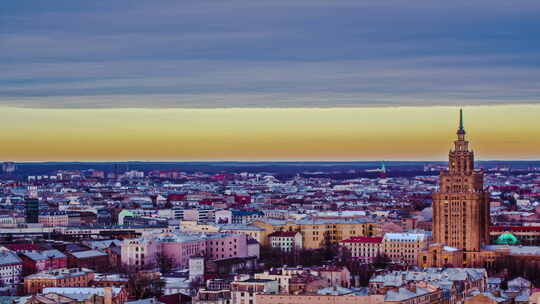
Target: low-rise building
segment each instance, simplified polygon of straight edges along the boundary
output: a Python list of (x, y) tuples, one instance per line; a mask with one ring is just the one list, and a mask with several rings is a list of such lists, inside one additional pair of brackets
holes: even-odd
[(231, 290), (214, 290), (200, 289), (197, 294), (192, 300), (192, 304), (231, 304)]
[(263, 235), (264, 229), (261, 228), (253, 225), (239, 224), (221, 224), (223, 225), (219, 225), (219, 231), (222, 232), (237, 233), (241, 233), (245, 234), (251, 238), (256, 240), (260, 243), (266, 243), (263, 239)]
[(424, 282), (422, 282), (406, 287), (401, 287), (394, 290), (389, 290), (386, 294), (384, 298), (384, 304), (428, 304), (443, 303), (443, 290), (436, 286), (430, 285)]
[(260, 211), (252, 211), (236, 210), (232, 210), (231, 218), (232, 220), (231, 224), (246, 224), (252, 221), (262, 218), (264, 215), (264, 213)]
[(351, 281), (351, 276), (350, 272), (347, 267), (343, 266), (321, 266), (319, 267), (312, 267), (310, 272), (315, 275), (319, 276), (326, 280), (332, 286), (339, 286), (347, 288), (350, 287)]
[(274, 294), (278, 293), (278, 281), (274, 280), (262, 279), (256, 279), (248, 277), (238, 276), (231, 284), (231, 304), (257, 304), (256, 295), (262, 293), (270, 294)]
[(94, 278), (94, 271), (86, 268), (61, 268), (63, 269), (48, 270), (30, 275), (24, 278), (24, 289), (26, 294), (34, 294), (42, 292), (43, 289), (49, 287), (87, 287)]
[(342, 241), (339, 243), (348, 250), (353, 258), (358, 259), (363, 262), (371, 263), (376, 256), (383, 254), (384, 250), (383, 243), (383, 237), (374, 237), (360, 236), (356, 236)]
[(43, 225), (43, 227), (63, 227), (68, 226), (69, 218), (67, 213), (63, 211), (45, 211), (40, 213), (38, 219), (39, 223)]
[(68, 253), (68, 266), (74, 268), (74, 267), (89, 268), (98, 271), (104, 271), (109, 270), (109, 262), (108, 255), (102, 251), (96, 250), (87, 250), (85, 251), (80, 251), (76, 252)]
[(327, 240), (332, 243), (336, 243), (354, 236), (376, 236), (380, 235), (380, 225), (375, 223), (360, 219), (306, 218), (294, 221), (290, 220), (280, 220), (261, 218), (251, 223), (251, 224), (264, 229), (261, 246), (270, 246), (269, 242), (268, 235), (277, 231), (299, 231), (302, 235), (303, 248), (308, 249), (316, 249), (321, 248)]
[(33, 251), (25, 251), (20, 253), (19, 256), (23, 262), (23, 274), (26, 275), (46, 270), (62, 268), (66, 268), (68, 265), (68, 259), (66, 255), (56, 249), (49, 249), (51, 250)]
[[(127, 291), (123, 288), (107, 287), (52, 287), (52, 288), (43, 288), (43, 296), (52, 299), (58, 298), (59, 295), (75, 301), (57, 301), (52, 303), (99, 303), (122, 304), (126, 302), (128, 297)], [(28, 303), (35, 303), (33, 302), (25, 302)]]
[(423, 250), (427, 248), (428, 242), (425, 234), (419, 233), (386, 233), (383, 239), (384, 253), (390, 258), (392, 262), (400, 263), (405, 263), (409, 265), (416, 265), (418, 261), (418, 256)]
[(129, 277), (118, 274), (95, 274), (93, 281), (93, 284), (98, 287), (121, 287), (128, 288), (129, 282)]
[(269, 241), (271, 247), (279, 249), (284, 252), (292, 252), (293, 250), (297, 250), (302, 249), (302, 236), (300, 232), (292, 231), (277, 231), (268, 235)]
[[(487, 273), (485, 269), (473, 268), (425, 268), (415, 271), (394, 271), (373, 276), (369, 281), (369, 286), (370, 294), (381, 294), (385, 295), (390, 291), (396, 292), (401, 288), (410, 289), (414, 285), (424, 288), (421, 284), (428, 282), (431, 286), (443, 289), (443, 303), (457, 303), (462, 302), (465, 297), (475, 291), (483, 292), (487, 290)], [(420, 299), (416, 299), (411, 302), (418, 301), (424, 301)], [(404, 289), (402, 294), (409, 294)]]
[(285, 273), (280, 269), (271, 269), (271, 270), (260, 273), (253, 274), (255, 279), (273, 280), (278, 282), (278, 293), (290, 293), (289, 286), (290, 281), (294, 275), (289, 273)]
[(163, 233), (161, 234), (154, 234), (135, 239), (125, 239), (122, 244), (122, 253), (121, 257), (123, 265), (129, 267), (136, 267), (140, 268), (156, 264), (157, 258), (167, 258), (172, 261), (173, 267), (178, 268), (187, 267), (189, 258), (193, 256), (204, 256), (211, 260), (223, 259), (240, 257), (241, 258), (248, 257), (247, 235), (243, 234), (217, 233)]
[(21, 278), (22, 274), (22, 260), (13, 252), (4, 250), (0, 252), (0, 282), (5, 286), (9, 287), (13, 287), (20, 283)]
[(384, 296), (380, 295), (369, 295), (366, 293), (359, 290), (354, 290), (341, 287), (328, 287), (319, 290), (313, 293), (280, 294), (268, 294), (264, 293), (256, 295), (257, 304), (302, 304), (306, 303), (315, 304), (384, 304)]

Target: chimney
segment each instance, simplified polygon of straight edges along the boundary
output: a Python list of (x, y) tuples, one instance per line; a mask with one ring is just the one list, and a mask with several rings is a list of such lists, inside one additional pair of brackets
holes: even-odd
[(110, 287), (104, 287), (104, 304), (112, 304), (112, 288)]

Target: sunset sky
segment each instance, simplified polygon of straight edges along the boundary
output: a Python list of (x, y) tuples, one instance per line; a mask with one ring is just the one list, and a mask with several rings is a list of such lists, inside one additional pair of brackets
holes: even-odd
[(444, 160), (455, 136), (459, 108), (464, 107), (466, 130), (479, 159), (540, 159), (540, 1), (522, 0), (519, 6), (507, 1), (357, 0), (329, 1), (325, 0), (271, 1), (126, 1), (42, 1), (6, 0), (0, 12), (0, 160), (26, 161), (67, 160), (364, 160)]

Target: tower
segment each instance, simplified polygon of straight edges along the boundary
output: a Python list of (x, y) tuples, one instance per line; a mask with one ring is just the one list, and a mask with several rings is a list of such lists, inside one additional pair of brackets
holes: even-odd
[(26, 223), (38, 223), (39, 221), (39, 200), (36, 198), (26, 198), (25, 203), (25, 213)]
[(489, 224), (490, 220), (488, 194), (484, 189), (483, 181), (484, 177), (483, 171), (474, 169), (474, 152), (469, 149), (469, 143), (465, 138), (466, 134), (463, 121), (463, 111), (460, 109), (460, 116), (457, 138), (454, 142), (454, 146), (449, 153), (449, 159), (448, 170), (441, 171), (440, 175), (439, 190), (433, 194), (433, 236), (435, 242), (456, 248), (463, 251), (463, 263), (471, 265), (475, 263), (482, 246), (489, 242)]

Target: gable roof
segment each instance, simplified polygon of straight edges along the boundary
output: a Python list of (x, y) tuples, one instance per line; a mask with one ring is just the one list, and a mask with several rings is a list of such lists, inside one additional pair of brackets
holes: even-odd
[(14, 253), (9, 251), (4, 251), (0, 252), (0, 265), (11, 265), (22, 264), (22, 260)]
[(53, 258), (64, 258), (66, 257), (63, 253), (58, 250), (54, 249), (49, 249), (51, 250), (37, 251), (27, 251), (22, 253), (22, 256), (23, 255), (30, 259), (34, 261), (47, 260)]
[(36, 244), (28, 243), (14, 243), (16, 244), (12, 244), (2, 245), (6, 248), (13, 251), (23, 251), (38, 250), (42, 250), (44, 249), (40, 246)]

